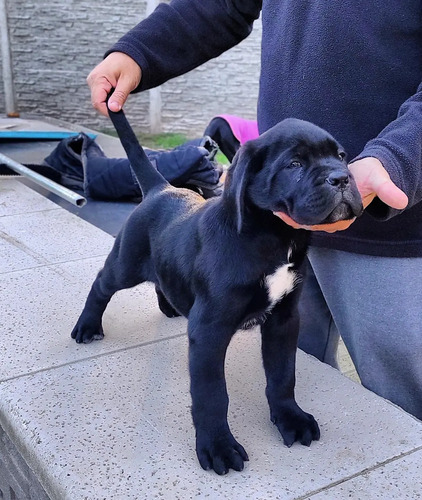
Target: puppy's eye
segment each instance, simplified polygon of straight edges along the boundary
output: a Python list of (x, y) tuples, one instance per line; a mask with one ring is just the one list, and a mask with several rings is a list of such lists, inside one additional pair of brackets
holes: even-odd
[(341, 150), (338, 154), (340, 160), (344, 161), (346, 157), (346, 153), (342, 151)]
[(299, 161), (295, 160), (290, 163), (290, 166), (294, 168), (298, 168), (302, 167), (302, 165)]

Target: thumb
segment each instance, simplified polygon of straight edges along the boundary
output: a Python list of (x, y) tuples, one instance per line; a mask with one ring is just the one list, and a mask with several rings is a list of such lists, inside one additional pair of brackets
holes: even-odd
[(379, 199), (389, 206), (395, 209), (400, 210), (405, 209), (408, 204), (408, 198), (406, 194), (392, 182), (390, 178), (381, 175), (376, 177), (373, 181), (374, 192), (375, 192)]
[(349, 168), (354, 177), (362, 197), (362, 200), (365, 207), (369, 205), (376, 196), (387, 205), (398, 210), (403, 210), (408, 204), (408, 198), (404, 192), (398, 187), (394, 183), (391, 179), (389, 174), (380, 161), (374, 157), (365, 157), (349, 164)]
[(112, 94), (109, 99), (108, 104), (108, 108), (113, 112), (117, 112), (121, 110), (129, 95), (132, 90), (133, 90), (132, 85), (132, 80), (126, 79), (122, 76), (117, 82), (116, 86)]

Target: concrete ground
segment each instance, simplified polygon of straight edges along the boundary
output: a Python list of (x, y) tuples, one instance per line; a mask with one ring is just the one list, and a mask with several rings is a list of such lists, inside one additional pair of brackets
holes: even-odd
[[(258, 330), (236, 334), (229, 350), (227, 364), (228, 389), (231, 398), (229, 418), (233, 433), (248, 451), (250, 459), (243, 472), (220, 477), (199, 467), (194, 453), (194, 433), (191, 421), (187, 359), (186, 320), (165, 318), (158, 309), (153, 288), (147, 284), (120, 292), (110, 302), (104, 317), (105, 340), (87, 345), (76, 345), (70, 338), (70, 332), (81, 311), (90, 286), (112, 245), (113, 237), (31, 189), (17, 178), (0, 177), (0, 425), (7, 439), (26, 463), (33, 477), (52, 500), (206, 499), (369, 499), (415, 499), (421, 497), (422, 423), (389, 402), (375, 395), (339, 372), (302, 353), (298, 353), (297, 398), (300, 405), (315, 416), (321, 427), (321, 440), (307, 447), (296, 444), (290, 448), (285, 447), (270, 420), (264, 393), (265, 383), (261, 364)], [(353, 368), (344, 350), (340, 359), (344, 373), (353, 377)], [(0, 498), (12, 498), (5, 477), (0, 474)], [(29, 483), (19, 499), (35, 498)]]

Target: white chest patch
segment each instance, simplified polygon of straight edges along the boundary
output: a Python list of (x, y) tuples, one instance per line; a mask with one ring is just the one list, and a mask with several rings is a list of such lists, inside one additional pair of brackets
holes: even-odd
[(291, 292), (299, 281), (300, 277), (290, 268), (294, 265), (289, 263), (277, 268), (273, 274), (266, 276), (265, 281), (268, 293), (268, 297), (270, 304), (267, 309), (268, 312), (273, 308), (275, 304), (281, 300), (285, 296)]

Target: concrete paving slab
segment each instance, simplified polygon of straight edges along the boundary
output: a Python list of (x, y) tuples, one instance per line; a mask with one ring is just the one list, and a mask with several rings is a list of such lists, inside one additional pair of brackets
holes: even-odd
[[(115, 239), (77, 217), (63, 210), (55, 209), (28, 213), (23, 217), (19, 215), (11, 215), (0, 218), (0, 231), (8, 235), (8, 242), (33, 257), (42, 265), (71, 261), (96, 256), (107, 256)], [(0, 268), (0, 272), (7, 272), (8, 269)]]
[(104, 257), (69, 262), (58, 265), (44, 266), (0, 275), (0, 308), (3, 312), (0, 316), (1, 346), (0, 380), (8, 379), (32, 372), (121, 349), (186, 333), (186, 320), (182, 318), (167, 319), (158, 308), (154, 287), (150, 284), (144, 284), (129, 290), (123, 290), (114, 295), (108, 306), (103, 319), (106, 341), (96, 342), (90, 346), (78, 345), (70, 338), (70, 334), (81, 312), (93, 280), (103, 264)]
[(0, 295), (0, 423), (53, 500), (125, 500), (147, 498), (181, 499), (198, 498), (241, 500), (245, 499), (366, 498), (418, 498), (422, 443), (422, 423), (328, 367), (302, 353), (298, 354), (297, 394), (299, 403), (320, 421), (322, 440), (308, 448), (298, 445), (286, 449), (270, 419), (264, 392), (265, 383), (260, 355), (259, 336), (256, 331), (238, 333), (229, 351), (227, 366), (228, 387), (231, 396), (230, 421), (233, 432), (249, 453), (251, 460), (241, 474), (233, 472), (222, 478), (199, 468), (194, 451), (194, 430), (191, 422), (187, 354), (186, 319), (166, 319), (157, 308), (153, 286), (145, 285), (120, 292), (112, 299), (104, 318), (105, 340), (79, 347), (68, 336), (81, 310), (90, 286), (113, 242), (112, 238), (13, 180), (0, 179)]
[[(393, 499), (406, 500), (416, 500), (422, 498), (422, 452), (420, 449), (409, 455), (386, 464), (380, 467), (364, 472), (358, 476), (310, 497), (313, 500), (333, 500), (337, 499), (366, 500), (389, 500)], [(405, 480), (413, 477), (413, 481)]]
[(5, 131), (23, 131), (21, 130), (30, 131), (63, 131), (70, 130), (66, 127), (58, 126), (41, 119), (24, 117), (24, 118), (7, 118), (0, 118), (0, 130)]
[(24, 185), (15, 178), (8, 178), (0, 177), (0, 217), (15, 215), (24, 214), (46, 210), (59, 209), (57, 205), (44, 197), (35, 195), (33, 190)]
[[(308, 448), (297, 444), (289, 449), (283, 445), (276, 429), (269, 421), (269, 413), (264, 394), (265, 383), (260, 357), (259, 336), (256, 331), (238, 334), (230, 347), (227, 364), (228, 389), (231, 399), (229, 420), (234, 434), (249, 452), (250, 460), (242, 473), (230, 472), (225, 478), (202, 470), (197, 463), (194, 450), (194, 431), (191, 423), (186, 338), (175, 338), (75, 363), (1, 383), (0, 419), (2, 425), (37, 475), (48, 494), (56, 500), (161, 498), (168, 499), (204, 498), (221, 499), (289, 499), (306, 498), (350, 477), (380, 469), (381, 465), (422, 447), (422, 423), (333, 370), (302, 353), (298, 355), (297, 397), (300, 404), (318, 418), (322, 433), (321, 441)], [(411, 478), (402, 470), (402, 481), (412, 483)]]
[[(180, 319), (171, 322), (159, 311), (153, 285), (146, 284), (131, 290), (121, 291), (113, 297), (103, 318), (108, 342), (96, 344), (94, 349), (86, 350), (84, 346), (77, 346), (70, 338), (70, 333), (82, 309), (91, 285), (114, 242), (114, 238), (49, 201), (15, 179), (0, 179), (1, 198), (0, 209), (0, 308), (1, 353), (0, 381), (36, 371), (139, 344), (186, 333), (186, 320)], [(129, 310), (138, 314), (127, 315)]]
[(1, 218), (0, 221), (0, 253), (1, 257), (0, 262), (0, 273), (3, 273), (15, 271), (22, 269), (36, 267), (40, 265), (39, 258), (31, 252), (30, 253), (24, 249), (22, 244), (1, 228)]

